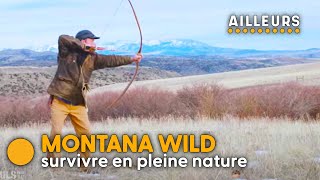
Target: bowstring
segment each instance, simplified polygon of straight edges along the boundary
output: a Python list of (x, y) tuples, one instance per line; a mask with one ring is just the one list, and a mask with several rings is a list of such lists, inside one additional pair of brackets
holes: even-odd
[(108, 29), (110, 29), (110, 27), (113, 22), (113, 21), (117, 14), (124, 0), (121, 0), (118, 6), (111, 17), (111, 21), (110, 19), (109, 23), (106, 24), (100, 36), (100, 37), (104, 37), (103, 36)]

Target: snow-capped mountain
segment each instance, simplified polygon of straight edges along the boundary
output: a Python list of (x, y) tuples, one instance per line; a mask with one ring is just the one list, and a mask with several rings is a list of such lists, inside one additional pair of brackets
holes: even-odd
[(58, 44), (52, 44), (54, 45), (49, 45), (39, 46), (35, 47), (37, 46), (29, 47), (26, 48), (37, 52), (46, 52), (44, 51), (58, 52)]
[[(182, 39), (183, 40), (171, 40), (163, 41), (155, 40), (147, 41), (143, 41), (143, 53), (147, 55), (168, 55), (175, 56), (196, 55), (215, 55), (215, 53), (218, 49), (222, 49), (224, 48), (216, 48), (204, 43), (198, 41)], [(123, 54), (136, 52), (139, 48), (140, 44), (140, 42), (116, 42), (114, 43), (104, 43), (103, 45), (106, 47), (110, 47), (114, 49), (115, 49), (115, 53)], [(108, 53), (107, 51), (104, 53)]]
[[(177, 40), (164, 40), (166, 41), (155, 40), (143, 41), (143, 53), (147, 55), (169, 55), (174, 56), (195, 55), (215, 55), (221, 51), (229, 49), (227, 48), (219, 48), (213, 47), (209, 45), (198, 41), (183, 39)], [(108, 49), (100, 52), (108, 54), (110, 53), (115, 54), (131, 54), (136, 52), (139, 48), (141, 42), (120, 41), (115, 42), (107, 42), (99, 44)], [(58, 44), (50, 45), (32, 47), (28, 47), (26, 48), (38, 52), (49, 51), (54, 52), (58, 52)]]
[[(202, 42), (186, 39), (178, 39), (174, 40), (155, 40), (143, 41), (143, 55), (155, 55), (178, 56), (222, 56), (233, 57), (266, 56), (283, 56), (306, 57), (320, 57), (320, 49), (315, 48), (306, 50), (296, 50), (288, 51), (274, 50), (266, 51), (251, 49), (241, 49), (225, 48), (215, 47)], [(118, 41), (116, 42), (105, 42), (97, 45), (108, 48), (106, 49), (108, 50), (100, 51), (100, 53), (105, 54), (134, 54), (139, 48), (141, 42)], [(37, 47), (27, 48), (38, 52), (49, 51), (54, 52), (58, 52), (58, 44), (48, 45)]]

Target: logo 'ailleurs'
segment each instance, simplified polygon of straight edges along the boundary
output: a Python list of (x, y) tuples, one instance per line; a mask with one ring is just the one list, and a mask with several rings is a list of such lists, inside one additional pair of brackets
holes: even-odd
[(300, 29), (299, 27), (301, 23), (300, 22), (301, 20), (299, 15), (231, 15), (229, 19), (228, 28), (228, 33), (231, 34), (233, 33), (240, 34), (240, 33), (245, 34), (249, 33), (254, 34), (256, 33), (261, 34), (265, 33), (266, 34), (278, 34), (276, 33), (285, 34), (298, 34), (300, 33)]

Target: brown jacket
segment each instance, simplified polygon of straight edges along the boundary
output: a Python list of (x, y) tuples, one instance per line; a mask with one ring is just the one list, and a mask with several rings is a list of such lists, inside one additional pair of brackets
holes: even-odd
[(94, 53), (89, 53), (83, 50), (84, 46), (79, 40), (71, 36), (65, 35), (60, 35), (58, 42), (58, 47), (59, 51), (58, 56), (58, 67), (54, 78), (46, 91), (51, 95), (57, 96), (69, 100), (73, 104), (82, 104), (86, 106), (86, 93), (88, 89), (88, 85), (91, 75), (94, 70), (100, 69), (108, 67), (115, 67), (133, 63), (130, 57), (126, 56), (106, 55), (102, 55)]

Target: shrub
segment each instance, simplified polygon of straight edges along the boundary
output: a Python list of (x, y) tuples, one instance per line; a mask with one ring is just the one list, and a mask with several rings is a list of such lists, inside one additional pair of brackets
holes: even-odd
[[(285, 83), (287, 84), (269, 85), (252, 87), (237, 89), (226, 89), (217, 85), (199, 85), (190, 87), (186, 87), (176, 92), (157, 89), (135, 88), (128, 91), (120, 101), (111, 108), (106, 108), (119, 96), (119, 92), (106, 92), (89, 97), (89, 116), (92, 121), (99, 121), (109, 117), (114, 118), (125, 117), (129, 117), (150, 118), (148, 117), (160, 118), (165, 116), (184, 117), (189, 117), (194, 118), (199, 117), (220, 118), (229, 115), (246, 119), (253, 117), (258, 117), (281, 118), (285, 117), (293, 120), (300, 119), (319, 119), (320, 109), (320, 87), (310, 86), (304, 86), (294, 83)], [(47, 105), (48, 96), (37, 100), (23, 97), (6, 97), (2, 96), (0, 99), (0, 125), (18, 126), (22, 124), (31, 123), (38, 123), (49, 122), (50, 116), (50, 110)]]

